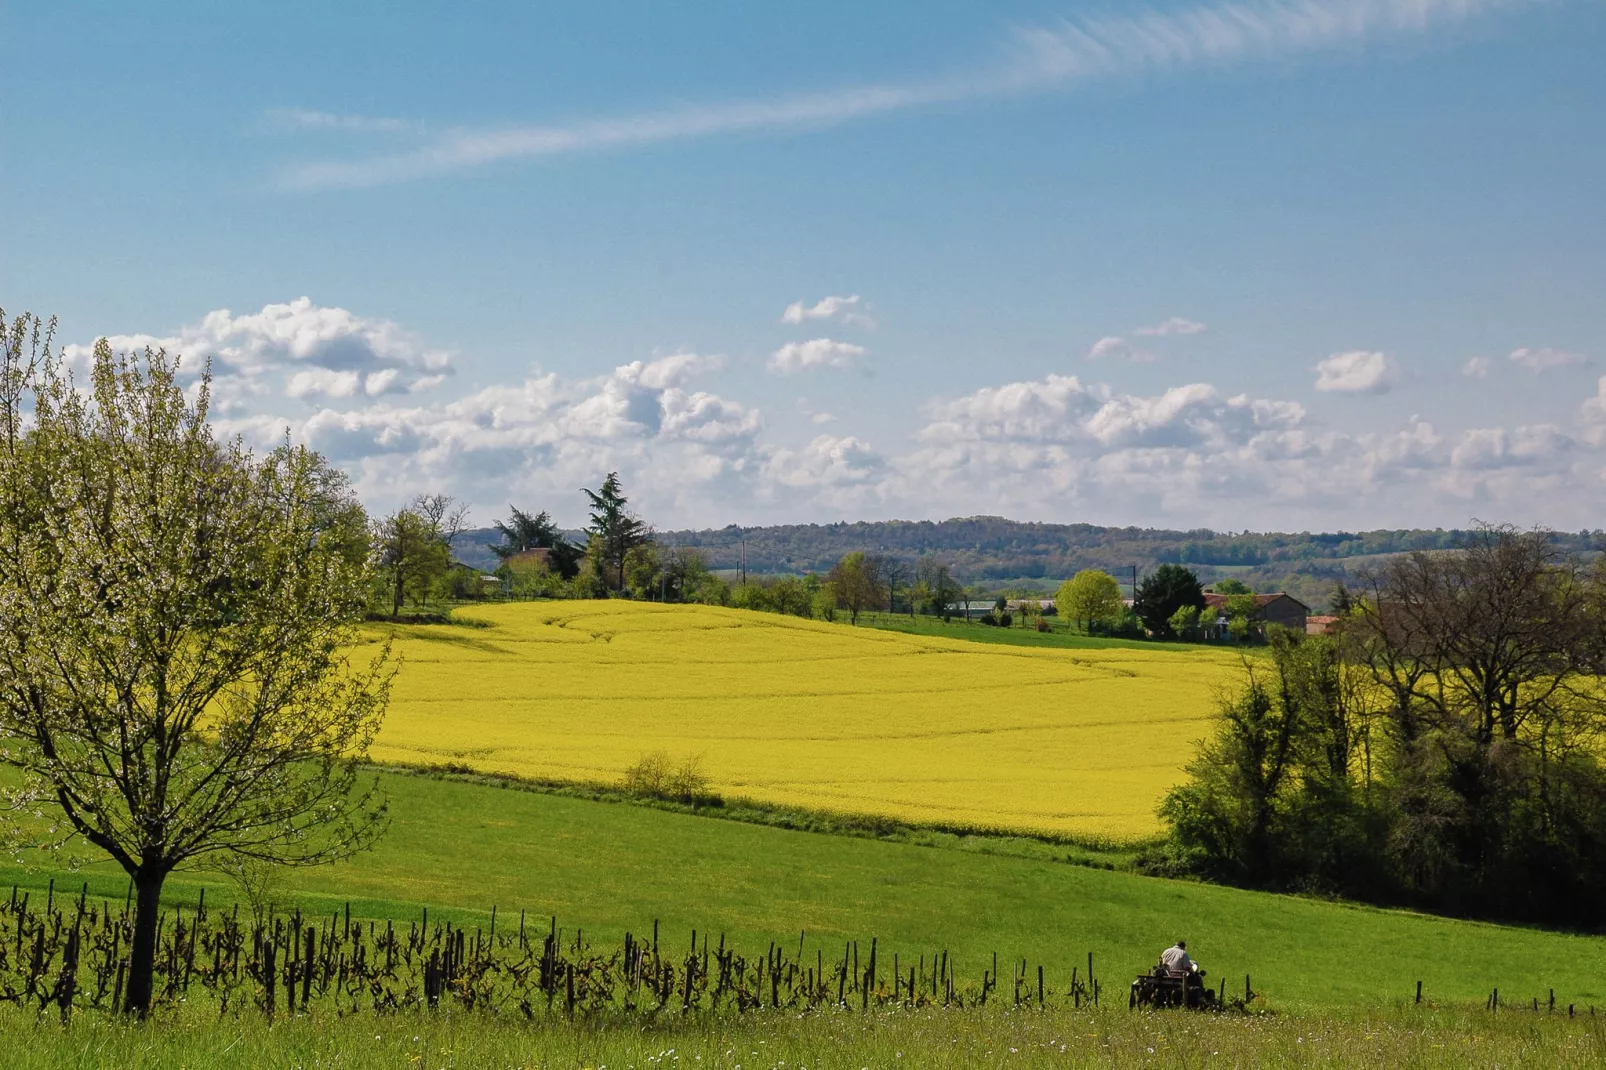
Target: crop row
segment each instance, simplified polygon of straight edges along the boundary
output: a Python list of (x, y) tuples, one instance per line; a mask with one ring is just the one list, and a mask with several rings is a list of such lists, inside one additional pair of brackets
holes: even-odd
[[(687, 944), (672, 951), (653, 923), (651, 939), (626, 933), (621, 944), (603, 948), (558, 927), (555, 917), (532, 929), (522, 911), (516, 924), (500, 926), (494, 909), (488, 927), (466, 928), (429, 920), (427, 911), (406, 925), (351, 918), (350, 909), (317, 919), (298, 912), (270, 918), (241, 917), (238, 905), (227, 911), (207, 910), (203, 895), (193, 910), (163, 913), (159, 925), (155, 991), (158, 1003), (213, 1001), (221, 1014), (255, 1011), (271, 1016), (323, 1009), (340, 1015), (452, 1006), (470, 1010), (575, 1016), (614, 1012), (649, 1014), (835, 1007), (972, 1006), (1001, 998), (998, 960), (967, 980), (947, 951), (889, 960), (877, 944), (848, 941), (828, 960), (823, 943), (800, 935), (795, 952), (773, 941), (761, 955), (750, 955), (693, 930)], [(121, 1005), (134, 922), (129, 903), (54, 895), (53, 883), (42, 905), (15, 889), (0, 914), (0, 1001), (68, 1018), (78, 1009), (116, 1010)], [(1051, 986), (1045, 966), (1016, 961), (1003, 996), (1015, 1004), (1098, 1003), (1102, 990), (1089, 954), (1085, 974), (1074, 966), (1064, 987)]]

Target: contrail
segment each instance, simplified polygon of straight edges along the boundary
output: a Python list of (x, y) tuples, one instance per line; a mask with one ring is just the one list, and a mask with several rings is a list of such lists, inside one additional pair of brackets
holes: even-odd
[(1019, 30), (1002, 58), (975, 71), (903, 83), (871, 84), (770, 98), (664, 110), (620, 117), (446, 132), (409, 151), (302, 164), (283, 172), (282, 184), (292, 189), (361, 188), (462, 172), (503, 161), (627, 147), (753, 131), (824, 127), (857, 119), (946, 103), (1048, 91), (1095, 80), (1302, 55), (1371, 39), (1425, 34), (1498, 9), (1531, 6), (1540, 0), (1261, 0), (1191, 7), (1176, 11), (1080, 18)]

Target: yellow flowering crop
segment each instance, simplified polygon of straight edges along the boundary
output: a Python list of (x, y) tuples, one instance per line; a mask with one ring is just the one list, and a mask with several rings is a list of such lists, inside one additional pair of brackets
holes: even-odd
[[(372, 754), (379, 761), (466, 764), (485, 771), (551, 778), (612, 782), (647, 752), (663, 750), (673, 759), (699, 754), (714, 791), (769, 802), (997, 828), (1032, 829), (1129, 840), (1156, 832), (1155, 806), (1211, 726), (1216, 689), (1235, 680), (1239, 662), (1230, 652), (1193, 648), (1065, 650), (972, 643), (720, 608), (600, 601), (498, 605), (459, 612), (490, 627), (404, 626), (393, 629), (403, 659), (387, 721)], [(373, 638), (393, 630), (374, 625)]]

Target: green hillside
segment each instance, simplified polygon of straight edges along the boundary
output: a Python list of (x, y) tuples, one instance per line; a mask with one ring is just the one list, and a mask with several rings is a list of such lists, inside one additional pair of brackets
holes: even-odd
[[(978, 976), (996, 951), (1002, 961), (1023, 957), (1065, 974), (1093, 951), (1098, 974), (1117, 989), (1180, 935), (1213, 973), (1240, 987), (1246, 972), (1274, 1007), (1311, 1009), (1366, 1005), (1407, 997), (1421, 979), (1430, 999), (1478, 1002), (1496, 985), (1508, 999), (1524, 1000), (1553, 988), (1562, 1003), (1606, 1005), (1606, 982), (1598, 968), (1606, 939), (1487, 925), (1150, 878), (1051, 861), (776, 829), (649, 808), (398, 774), (384, 775), (392, 800), (393, 828), (375, 850), (345, 864), (289, 873), (286, 895), (312, 911), (330, 911), (349, 898), (356, 913), (371, 917), (415, 917), (427, 906), (433, 916), (486, 921), (494, 904), (505, 926), (523, 910), (605, 940), (649, 930), (656, 918), (667, 941), (690, 941), (691, 929), (719, 933), (761, 952), (770, 940), (817, 940), (834, 950), (845, 940), (879, 938), (884, 955), (916, 956), (947, 948), (957, 959), (961, 974)], [(41, 890), (53, 874), (63, 889), (87, 879), (93, 891), (121, 897), (127, 884), (118, 873), (101, 863), (78, 872), (4, 870), (4, 878)], [(213, 904), (235, 893), (220, 875), (180, 875), (169, 884), (172, 902), (192, 902), (201, 884)]]

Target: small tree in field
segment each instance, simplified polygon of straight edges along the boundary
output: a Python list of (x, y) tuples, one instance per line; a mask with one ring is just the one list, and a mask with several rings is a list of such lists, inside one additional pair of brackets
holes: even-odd
[(1062, 584), (1057, 593), (1055, 603), (1058, 614), (1064, 619), (1081, 624), (1084, 631), (1090, 631), (1094, 622), (1112, 624), (1119, 619), (1124, 607), (1118, 582), (1110, 573), (1095, 569), (1084, 569)]
[(835, 590), (839, 607), (848, 611), (851, 623), (856, 624), (859, 613), (877, 606), (883, 601), (884, 584), (879, 569), (879, 560), (858, 550), (844, 555), (828, 574), (827, 582)]
[(160, 895), (169, 872), (208, 861), (309, 864), (334, 859), (368, 844), (384, 827), (384, 807), (375, 787), (359, 786), (356, 765), (379, 727), (388, 695), (387, 653), (361, 667), (346, 658), (367, 597), (369, 548), (364, 514), (341, 475), (315, 453), (287, 445), (258, 458), (237, 442), (217, 443), (208, 427), (209, 377), (202, 376), (190, 403), (177, 380), (177, 361), (148, 350), (141, 358), (116, 357), (103, 339), (95, 347), (89, 392), (81, 392), (50, 354), (25, 353), (26, 319), (8, 331), (0, 381), (26, 380), (26, 391), (4, 393), (4, 426), (23, 429), (0, 440), (0, 761), (13, 769), (3, 830), (14, 847), (62, 847), (75, 837), (106, 853), (129, 873), (137, 902), (123, 1009), (142, 1017), (150, 1008)]

